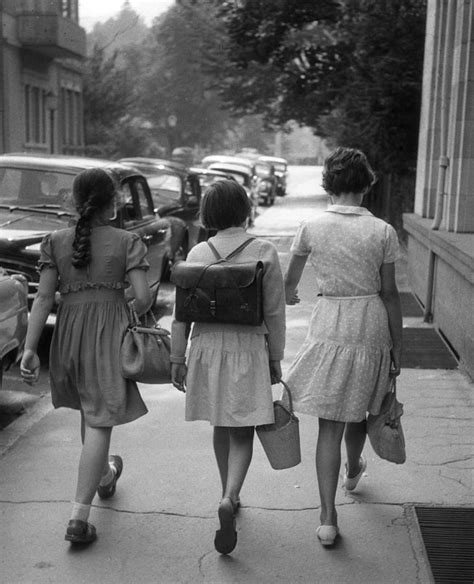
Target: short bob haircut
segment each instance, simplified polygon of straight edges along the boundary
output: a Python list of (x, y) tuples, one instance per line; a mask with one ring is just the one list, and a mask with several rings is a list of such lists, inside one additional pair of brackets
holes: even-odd
[(344, 193), (358, 193), (367, 192), (376, 181), (376, 177), (364, 153), (359, 150), (350, 148), (339, 147), (327, 157), (324, 163), (323, 178), (322, 185), (326, 192), (334, 196), (338, 196)]
[(231, 227), (237, 227), (244, 223), (251, 213), (251, 204), (244, 188), (236, 182), (232, 180), (218, 180), (207, 188), (201, 202), (200, 218), (205, 228), (212, 229), (222, 230)]

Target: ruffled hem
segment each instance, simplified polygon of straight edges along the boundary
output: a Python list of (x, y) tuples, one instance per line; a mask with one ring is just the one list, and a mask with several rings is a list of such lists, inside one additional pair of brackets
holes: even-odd
[(367, 412), (375, 414), (379, 411), (382, 400), (389, 388), (390, 352), (390, 345), (383, 345), (377, 349), (372, 346), (341, 345), (336, 343), (320, 342), (311, 342), (303, 345), (288, 372), (287, 383), (292, 389), (294, 407), (298, 412), (332, 420), (348, 422), (357, 422), (364, 418)]
[(129, 284), (125, 282), (98, 282), (80, 281), (68, 283), (60, 287), (60, 293), (64, 294), (92, 289), (106, 289), (119, 290), (127, 288)]

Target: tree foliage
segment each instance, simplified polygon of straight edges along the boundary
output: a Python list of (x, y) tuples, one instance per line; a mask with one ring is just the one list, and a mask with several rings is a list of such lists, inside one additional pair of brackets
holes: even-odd
[(233, 66), (233, 75), (219, 73), (224, 102), (237, 113), (263, 113), (269, 122), (280, 125), (290, 120), (312, 127), (317, 134), (327, 138), (333, 143), (363, 148), (386, 171), (402, 172), (412, 165), (416, 155), (421, 90), (426, 1), (422, 0), (249, 0), (242, 5), (229, 0), (222, 4), (220, 15), (227, 28), (229, 40), (228, 59)]

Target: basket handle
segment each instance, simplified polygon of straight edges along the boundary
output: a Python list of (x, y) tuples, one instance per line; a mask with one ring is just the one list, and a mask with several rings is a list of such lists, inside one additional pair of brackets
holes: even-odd
[(281, 379), (280, 382), (282, 385), (287, 394), (288, 398), (289, 411), (290, 411), (292, 415), (294, 413), (293, 408), (293, 404), (292, 395), (290, 390), (286, 382)]

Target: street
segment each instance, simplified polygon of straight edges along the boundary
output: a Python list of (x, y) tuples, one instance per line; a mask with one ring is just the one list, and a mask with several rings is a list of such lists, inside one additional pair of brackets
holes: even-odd
[[(184, 395), (168, 384), (139, 386), (150, 413), (135, 422), (113, 429), (111, 452), (122, 455), (125, 467), (113, 500), (94, 500), (90, 520), (97, 526), (98, 541), (86, 549), (73, 549), (63, 539), (74, 491), (80, 446), (78, 413), (64, 408), (54, 412), (50, 403), (46, 369), (42, 371), (41, 382), (31, 390), (32, 402), (23, 415), (0, 432), (0, 512), (3, 534), (0, 540), (0, 582), (7, 584), (198, 584), (295, 584), (392, 584), (433, 582), (414, 511), (416, 505), (472, 506), (472, 383), (458, 370), (404, 369), (399, 379), (397, 396), (405, 406), (403, 422), (407, 443), (407, 463), (398, 466), (378, 458), (367, 444), (365, 451), (369, 466), (358, 489), (351, 494), (338, 487), (336, 500), (342, 537), (331, 551), (317, 543), (316, 530), (319, 520), (319, 503), (314, 464), (317, 422), (312, 416), (299, 415), (302, 463), (292, 469), (273, 471), (257, 438), (252, 462), (241, 496), (242, 508), (237, 520), (238, 544), (231, 556), (219, 556), (212, 543), (218, 524), (216, 512), (221, 493), (212, 447), (212, 430), (207, 422), (184, 422)], [(284, 269), (291, 239), (300, 219), (324, 209), (327, 201), (320, 189), (320, 168), (290, 168), (290, 195), (261, 210), (253, 232), (276, 243)], [(287, 308), (287, 336), (283, 377), (305, 335), (313, 302), (310, 270), (305, 270), (300, 287), (301, 304)], [(173, 294), (169, 283), (161, 289), (162, 325), (169, 328)], [(5, 377), (5, 390), (28, 392), (28, 387), (19, 383), (16, 368)], [(274, 386), (274, 397), (280, 396), (280, 386)]]

